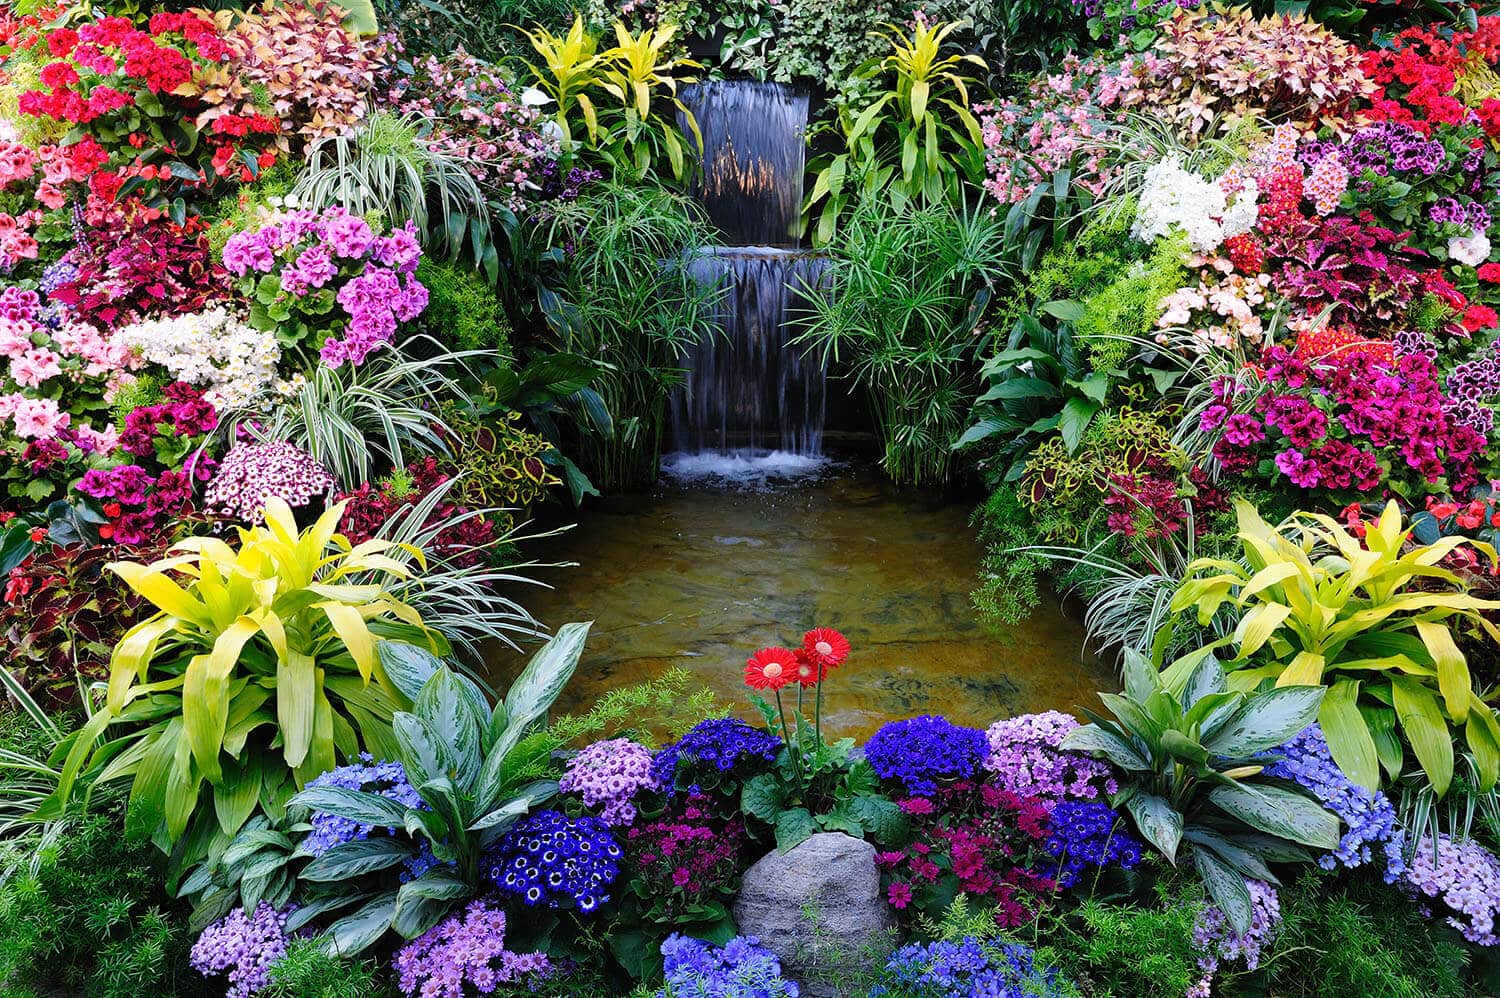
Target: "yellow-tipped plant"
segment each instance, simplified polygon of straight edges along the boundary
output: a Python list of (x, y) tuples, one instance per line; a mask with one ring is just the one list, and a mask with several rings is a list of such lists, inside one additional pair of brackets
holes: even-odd
[(405, 639), (440, 649), (443, 640), (427, 630), (415, 610), (389, 595), (384, 582), (409, 577), (409, 561), (424, 564), (419, 549), (374, 539), (353, 547), (337, 528), (345, 503), (334, 505), (300, 535), (288, 504), (274, 497), (265, 505), (265, 525), (238, 531), (238, 547), (214, 537), (190, 537), (153, 565), (119, 561), (108, 566), (158, 611), (123, 635), (111, 659), (105, 705), (57, 754), (65, 758), (57, 790), (40, 808), (38, 817), (60, 815), (84, 766), (96, 783), (131, 778), (131, 823), (167, 848), (190, 831), (187, 861), (233, 836), (258, 805), (274, 814), (308, 780), (367, 749), (383, 758), (395, 758), (390, 718), (411, 703), (382, 665), (375, 649), (384, 640)]
[[(610, 139), (612, 158), (617, 169), (622, 166), (637, 180), (649, 174), (658, 144), (667, 155), (674, 177), (682, 180), (690, 164), (688, 152), (675, 126), (673, 111), (680, 112), (692, 133), (695, 149), (701, 152), (702, 138), (695, 118), (677, 96), (678, 77), (673, 74), (684, 67), (699, 68), (700, 64), (689, 59), (671, 59), (664, 56), (676, 32), (674, 25), (643, 29), (639, 35), (632, 35), (621, 21), (614, 24), (617, 46), (608, 53), (611, 65), (604, 75), (603, 89), (617, 99), (616, 120)], [(658, 90), (665, 92), (670, 106), (665, 117), (653, 114), (653, 93)]]
[(520, 29), (541, 61), (540, 66), (530, 62), (525, 63), (540, 87), (555, 103), (554, 119), (561, 130), (566, 143), (574, 138), (570, 122), (575, 110), (581, 113), (590, 142), (596, 141), (598, 134), (597, 112), (588, 91), (601, 87), (604, 72), (612, 57), (612, 52), (599, 53), (597, 38), (586, 30), (581, 15), (576, 16), (566, 35), (555, 35), (539, 24), (530, 30)]
[[(1279, 529), (1266, 523), (1249, 503), (1236, 503), (1243, 562), (1221, 559), (1195, 560), (1170, 606), (1174, 613), (1194, 610), (1200, 624), (1207, 625), (1224, 606), (1232, 606), (1239, 618), (1233, 633), (1209, 648), (1231, 648), (1229, 684), (1237, 690), (1252, 690), (1266, 683), (1328, 687), (1318, 715), (1333, 757), (1350, 778), (1371, 789), (1402, 772), (1405, 740), (1439, 797), (1446, 792), (1453, 774), (1455, 738), (1466, 741), (1484, 790), (1500, 778), (1500, 725), (1494, 709), (1474, 689), (1467, 663), (1453, 635), (1461, 629), (1500, 642), (1500, 632), (1480, 611), (1500, 609), (1500, 603), (1468, 595), (1460, 578), (1440, 564), (1457, 547), (1468, 544), (1495, 564), (1496, 552), (1490, 545), (1458, 537), (1443, 538), (1430, 545), (1408, 546), (1410, 530), (1393, 500), (1360, 539), (1328, 515), (1298, 514)], [(1166, 669), (1168, 687), (1182, 681), (1202, 654), (1194, 654)]]

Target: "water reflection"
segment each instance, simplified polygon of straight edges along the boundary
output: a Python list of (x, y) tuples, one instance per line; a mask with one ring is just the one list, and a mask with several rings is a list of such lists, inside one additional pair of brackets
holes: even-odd
[[(578, 568), (552, 570), (544, 578), (558, 588), (531, 594), (526, 604), (549, 626), (586, 618), (596, 620), (579, 672), (558, 706), (565, 711), (583, 709), (603, 690), (640, 682), (675, 666), (689, 669), (727, 702), (743, 704), (742, 670), (746, 656), (761, 645), (794, 641), (811, 625), (835, 626), (847, 633), (856, 651), (835, 677), (824, 717), (835, 732), (864, 736), (888, 719), (937, 711), (963, 723), (982, 725), (998, 717), (1047, 708), (1070, 710), (1096, 702), (1094, 693), (1116, 685), (1112, 670), (1082, 652), (1082, 626), (1049, 599), (1028, 622), (996, 636), (978, 623), (968, 600), (981, 550), (967, 521), (970, 507), (892, 491), (875, 474), (843, 468), (816, 478), (746, 487), (661, 484), (652, 494), (612, 498), (585, 511), (578, 527), (555, 542), (547, 556), (580, 563)], [(523, 657), (502, 651), (494, 662), (497, 680), (513, 676)]]

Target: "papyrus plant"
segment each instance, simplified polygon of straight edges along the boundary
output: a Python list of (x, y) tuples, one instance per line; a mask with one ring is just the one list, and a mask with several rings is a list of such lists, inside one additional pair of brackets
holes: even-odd
[(90, 783), (131, 779), (130, 822), (168, 849), (188, 835), (182, 859), (192, 860), (231, 838), (258, 806), (275, 814), (303, 783), (365, 749), (383, 758), (394, 758), (393, 713), (409, 705), (375, 655), (378, 642), (399, 638), (431, 644), (442, 640), (427, 630), (416, 612), (390, 595), (385, 584), (410, 575), (402, 550), (421, 565), (418, 549), (375, 539), (353, 547), (336, 531), (345, 503), (336, 504), (300, 535), (288, 505), (274, 498), (265, 507), (265, 526), (239, 530), (237, 547), (215, 537), (193, 537), (174, 547), (175, 553), (150, 565), (119, 561), (108, 566), (158, 611), (125, 633), (111, 659), (105, 707), (59, 749), (63, 762), (56, 792), (39, 808), (38, 817), (59, 816), (86, 765)]
[[(1232, 607), (1239, 620), (1232, 634), (1210, 647), (1231, 647), (1229, 685), (1248, 691), (1268, 681), (1279, 687), (1306, 685), (1329, 688), (1318, 715), (1335, 761), (1351, 778), (1370, 788), (1379, 786), (1382, 768), (1390, 779), (1402, 772), (1406, 742), (1438, 795), (1445, 793), (1453, 775), (1455, 738), (1465, 739), (1485, 790), (1500, 776), (1500, 726), (1494, 710), (1474, 689), (1466, 659), (1454, 638), (1463, 629), (1500, 641), (1500, 631), (1479, 611), (1500, 609), (1500, 603), (1468, 595), (1460, 578), (1439, 564), (1456, 548), (1467, 543), (1496, 563), (1493, 547), (1455, 536), (1427, 545), (1408, 545), (1410, 530), (1393, 500), (1361, 540), (1328, 515), (1300, 513), (1279, 528), (1268, 525), (1248, 502), (1236, 503), (1243, 561), (1207, 558), (1193, 562), (1170, 607), (1175, 613), (1192, 610), (1204, 626), (1223, 608)], [(1185, 672), (1186, 664), (1169, 667), (1168, 674)]]

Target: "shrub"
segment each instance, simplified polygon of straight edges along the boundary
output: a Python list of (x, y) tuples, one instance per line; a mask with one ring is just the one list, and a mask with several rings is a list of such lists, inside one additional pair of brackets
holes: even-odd
[(468, 267), (427, 258), (420, 262), (416, 276), (417, 280), (428, 289), (429, 303), (421, 321), (436, 338), (458, 350), (484, 350), (507, 356), (510, 352), (510, 326), (503, 307), (493, 289)]

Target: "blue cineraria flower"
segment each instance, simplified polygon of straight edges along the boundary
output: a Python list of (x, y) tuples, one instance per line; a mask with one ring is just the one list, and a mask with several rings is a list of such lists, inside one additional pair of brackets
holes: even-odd
[(1296, 782), (1308, 790), (1329, 810), (1336, 814), (1347, 827), (1336, 849), (1319, 857), (1319, 865), (1330, 870), (1339, 865), (1352, 868), (1376, 861), (1377, 850), (1384, 861), (1384, 882), (1395, 883), (1404, 872), (1405, 831), (1399, 827), (1395, 808), (1383, 793), (1362, 787), (1351, 781), (1334, 762), (1320, 727), (1315, 723), (1273, 752), (1284, 758), (1266, 767), (1265, 774)]
[(661, 750), (652, 764), (652, 776), (671, 796), (676, 794), (676, 777), (679, 772), (710, 769), (719, 773), (729, 773), (742, 766), (757, 765), (774, 761), (782, 743), (776, 736), (733, 718), (703, 720), (687, 732), (679, 741)]
[(1115, 862), (1125, 869), (1135, 868), (1142, 857), (1142, 844), (1125, 830), (1118, 812), (1103, 803), (1064, 801), (1054, 806), (1049, 819), (1050, 833), (1043, 847), (1059, 861), (1055, 872), (1048, 872), (1064, 888), (1073, 887), (1086, 867), (1102, 867)]
[(1064, 989), (1055, 972), (1036, 968), (1032, 951), (1024, 945), (1008, 943), (985, 944), (971, 936), (957, 942), (945, 941), (904, 946), (891, 956), (886, 966), (883, 981), (870, 992), (870, 998), (883, 998), (892, 994), (919, 994), (933, 998), (1060, 998)]
[(602, 821), (589, 815), (573, 819), (555, 810), (537, 812), (515, 825), (485, 856), (485, 874), (502, 890), (515, 895), (529, 907), (541, 905), (552, 908), (577, 907), (580, 912), (589, 914), (611, 899), (607, 889), (617, 879), (622, 851)]
[(662, 944), (661, 951), (664, 961), (665, 987), (657, 992), (656, 998), (799, 998), (798, 985), (782, 978), (779, 960), (773, 952), (760, 946), (756, 937), (734, 937), (720, 949), (700, 940), (674, 933)]
[[(309, 781), (308, 787), (334, 787), (362, 791), (386, 797), (407, 807), (427, 809), (421, 797), (408, 781), (400, 762), (375, 762), (369, 753), (361, 753), (361, 762), (335, 768)], [(303, 850), (316, 857), (339, 845), (358, 839), (365, 839), (375, 827), (326, 812), (316, 811), (309, 817), (312, 828), (302, 843)]]
[(957, 726), (939, 716), (927, 715), (889, 723), (880, 728), (865, 746), (865, 758), (881, 778), (901, 781), (911, 795), (926, 796), (936, 793), (938, 780), (951, 780), (974, 777), (990, 750), (986, 733), (978, 729)]

